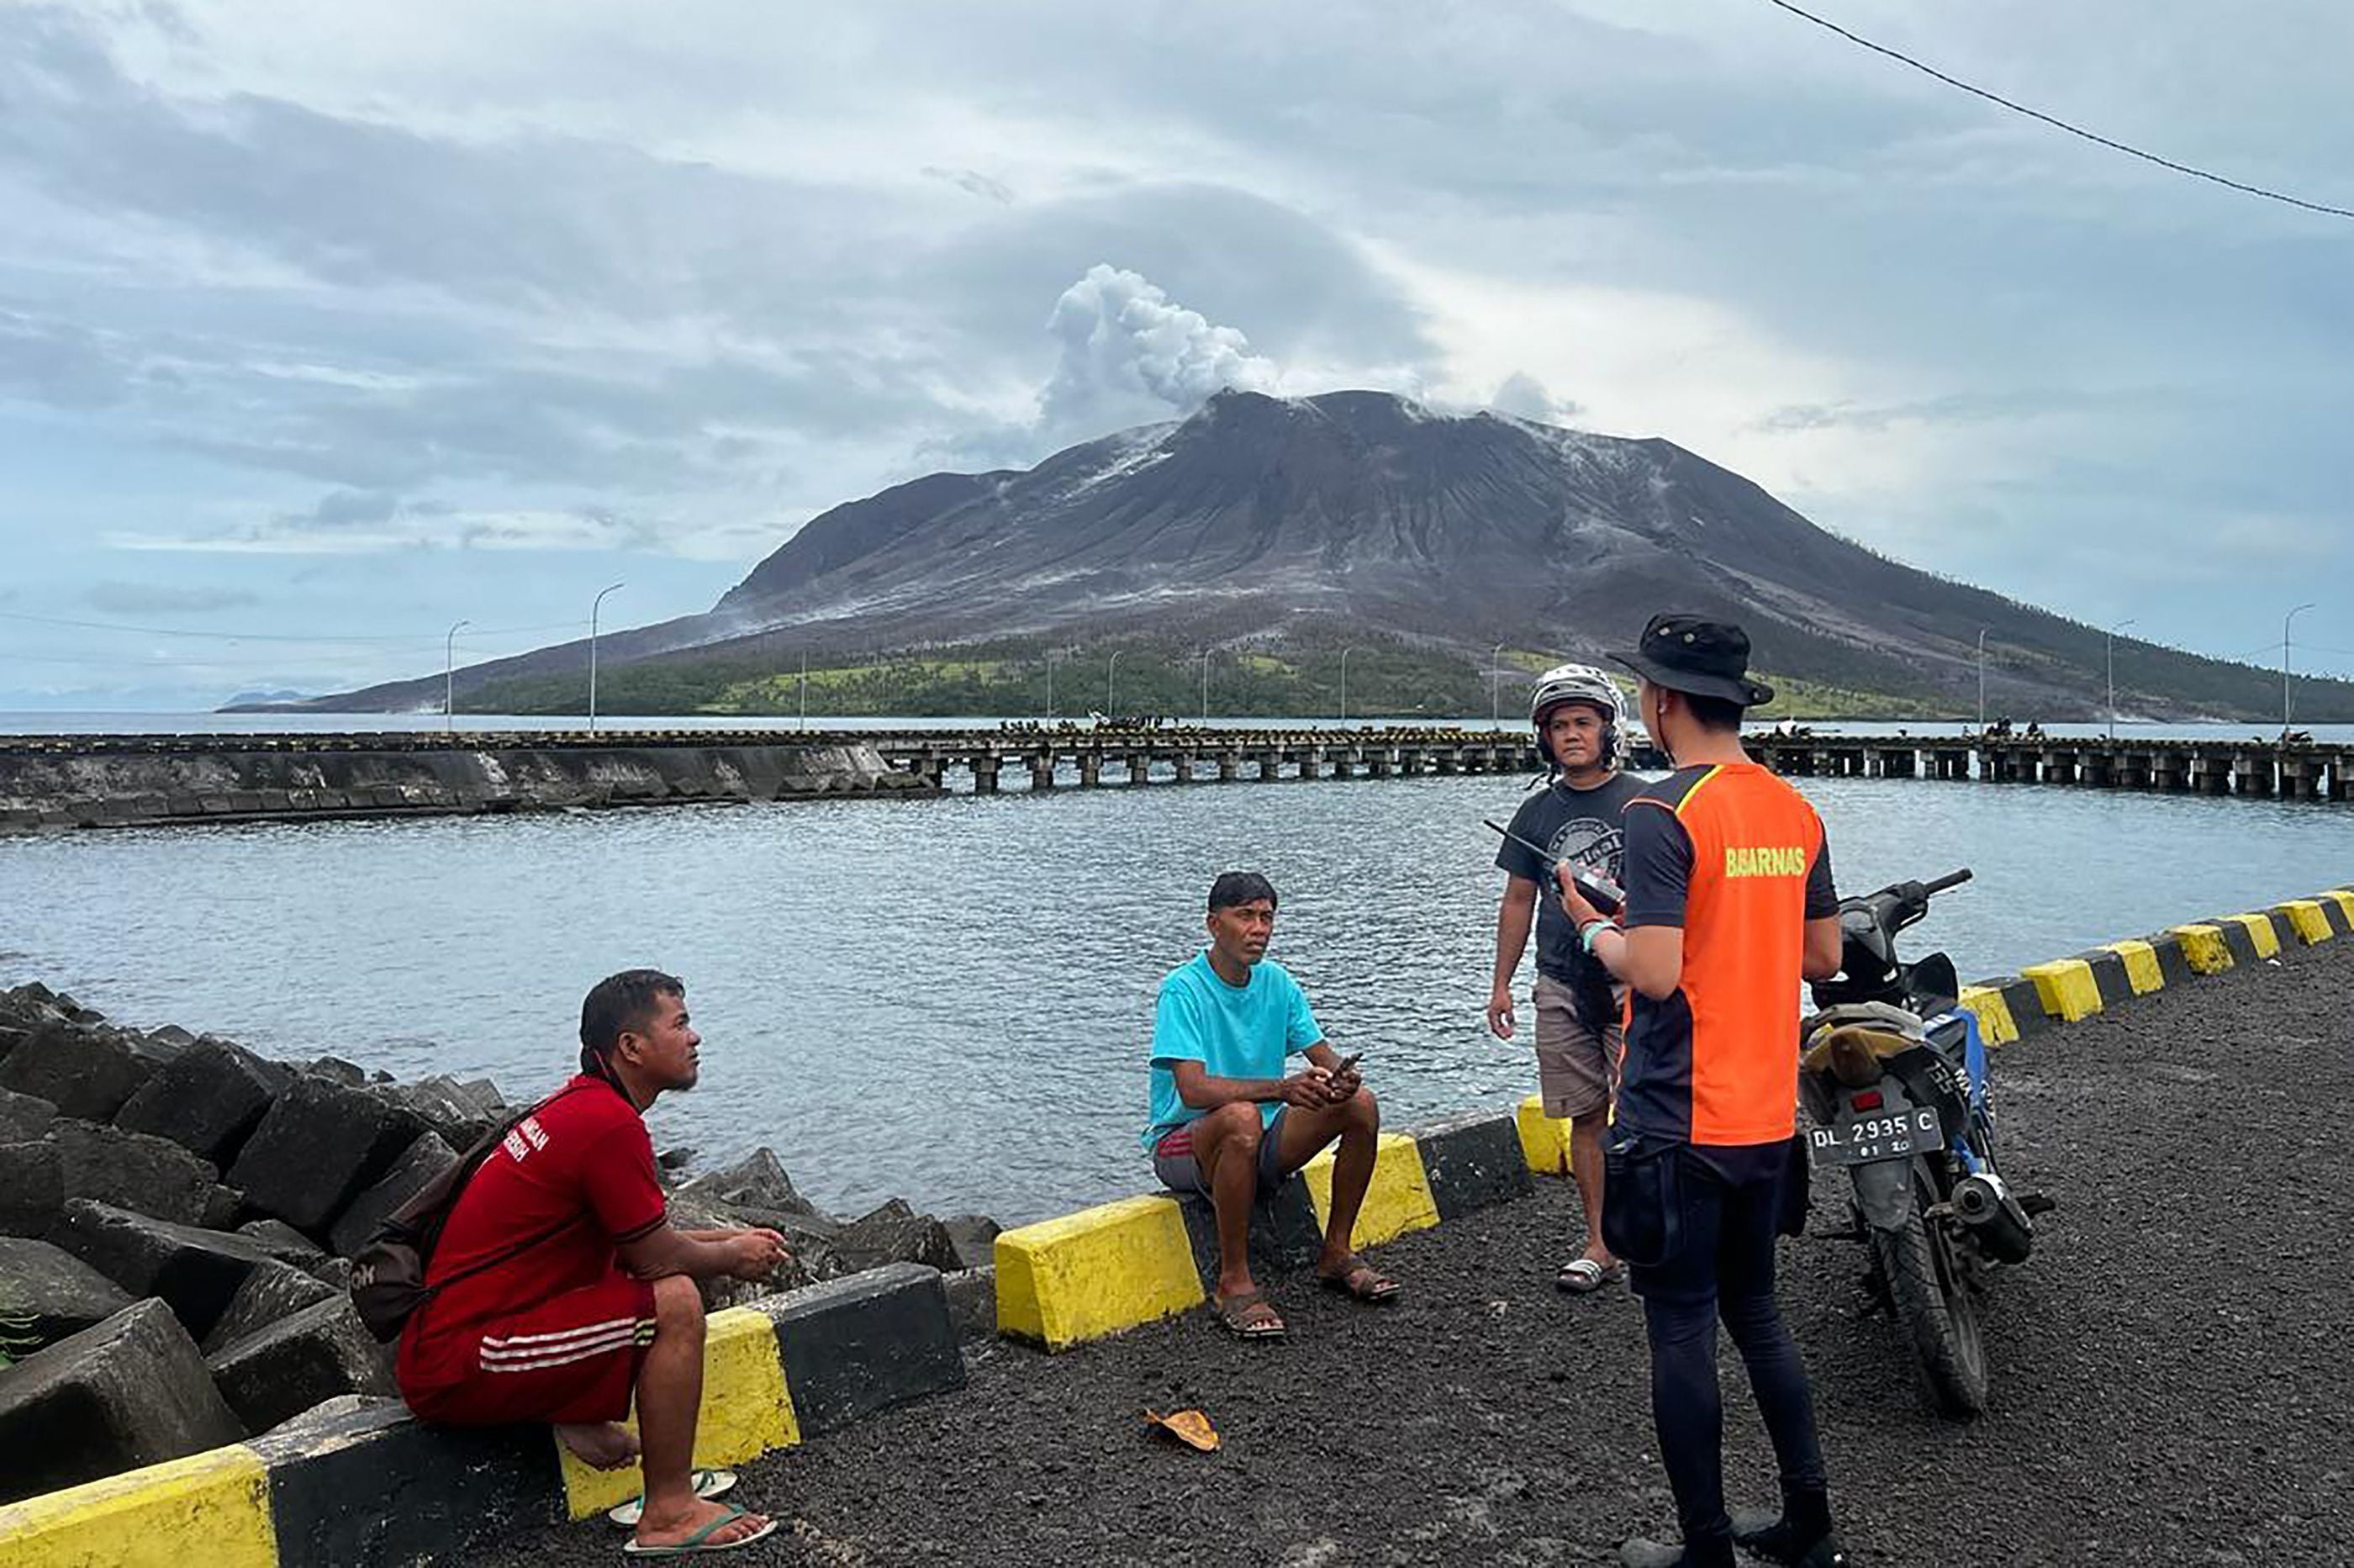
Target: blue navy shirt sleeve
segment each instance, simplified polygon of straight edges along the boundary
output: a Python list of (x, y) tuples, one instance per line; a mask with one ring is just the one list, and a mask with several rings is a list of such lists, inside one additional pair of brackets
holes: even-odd
[(1503, 839), (1500, 843), (1493, 863), (1510, 875), (1538, 883), (1543, 882), (1546, 876), (1543, 862), (1523, 841), (1536, 837), (1535, 810), (1543, 797), (1532, 797), (1516, 810), (1510, 823), (1510, 831), (1518, 837)]
[(1827, 833), (1820, 840), (1815, 858), (1808, 870), (1806, 889), (1804, 916), (1809, 920), (1831, 917), (1838, 914), (1839, 898), (1834, 885)]
[(1645, 797), (1628, 804), (1623, 820), (1626, 908), (1623, 922), (1628, 928), (1644, 926), (1683, 927), (1694, 855), (1691, 835), (1673, 810)]

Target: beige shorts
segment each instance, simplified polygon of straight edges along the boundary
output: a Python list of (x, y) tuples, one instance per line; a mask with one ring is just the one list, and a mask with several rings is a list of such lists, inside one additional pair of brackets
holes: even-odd
[[(1574, 1008), (1570, 987), (1542, 973), (1536, 979), (1532, 998), (1535, 1013), (1534, 1041), (1543, 1109), (1548, 1117), (1580, 1118), (1606, 1108), (1617, 1088), (1620, 1053), (1623, 1046), (1623, 1012), (1617, 1013), (1600, 1038), (1580, 1022)], [(1613, 987), (1614, 998), (1623, 1006), (1625, 989)]]

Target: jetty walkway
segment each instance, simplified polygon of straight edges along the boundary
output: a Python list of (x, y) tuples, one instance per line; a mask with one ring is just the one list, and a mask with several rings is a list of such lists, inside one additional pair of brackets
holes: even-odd
[[(1784, 1245), (1785, 1304), (1815, 1381), (1839, 1509), (1856, 1564), (1940, 1568), (2354, 1563), (2354, 1287), (2343, 1245), (2354, 1227), (2354, 1156), (2342, 1111), (2354, 1101), (2354, 940), (2337, 940), (2179, 987), (1999, 1051), (1997, 1089), (2015, 1174), (2059, 1198), (2031, 1264), (1997, 1278), (1984, 1330), (1994, 1375), (1991, 1410), (1967, 1426), (1926, 1413), (1894, 1325), (1868, 1312), (1858, 1247), (1815, 1234)], [(1551, 1282), (1578, 1221), (1568, 1185), (1546, 1180), (1537, 1193), (1396, 1240), (1379, 1254), (1409, 1291), (1394, 1309), (1361, 1309), (1290, 1277), (1274, 1287), (1293, 1333), (1282, 1345), (1236, 1343), (1199, 1311), (1051, 1356), (999, 1340), (969, 1350), (969, 1384), (744, 1467), (739, 1497), (790, 1527), (729, 1562), (889, 1568), (906, 1564), (1188, 1565), (1244, 1568), (1606, 1563), (1621, 1536), (1668, 1525), (1673, 1512), (1653, 1448), (1638, 1305), (1623, 1291), (1572, 1301)], [(465, 1561), (518, 1567), (611, 1562), (619, 1538), (592, 1523), (524, 1531)], [(1727, 1483), (1736, 1500), (1771, 1500), (1771, 1457), (1744, 1392), (1727, 1402)], [(1145, 1408), (1205, 1410), (1225, 1438), (1221, 1453), (1199, 1455), (1150, 1433)], [(1816, 1233), (1837, 1225), (1838, 1186), (1819, 1182)], [(1730, 1389), (1744, 1386), (1730, 1348), (1722, 1356)]]
[[(1539, 765), (1521, 727), (1300, 728), (1014, 723), (996, 727), (810, 731), (678, 729), (0, 736), (0, 832), (48, 829), (761, 801), (844, 795), (923, 796), (958, 788), (986, 794), (1010, 790), (1530, 772)], [(2283, 740), (2065, 737), (2018, 735), (1817, 735), (1803, 731), (1752, 734), (1744, 742), (1756, 759), (1785, 776), (1910, 778), (2354, 802), (2354, 746)], [(1631, 759), (1638, 769), (1660, 769), (1667, 760), (1645, 744)]]

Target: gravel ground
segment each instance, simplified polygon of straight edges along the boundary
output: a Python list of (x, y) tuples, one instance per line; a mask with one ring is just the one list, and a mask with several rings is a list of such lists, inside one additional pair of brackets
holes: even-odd
[[(1860, 1247), (1813, 1236), (1786, 1245), (1783, 1298), (1816, 1383), (1837, 1508), (1854, 1562), (1870, 1565), (2354, 1563), (2353, 1170), (2340, 1109), (2354, 1101), (2354, 940), (2167, 993), (1997, 1055), (2012, 1181), (2059, 1197), (2033, 1262), (1997, 1278), (1985, 1330), (1995, 1375), (1992, 1409), (1970, 1426), (1928, 1414), (1893, 1324), (1867, 1311)], [(1233, 1342), (1201, 1312), (1054, 1358), (1001, 1344), (972, 1352), (970, 1386), (748, 1467), (740, 1496), (790, 1521), (790, 1532), (726, 1559), (740, 1563), (875, 1564), (1525, 1564), (1607, 1563), (1624, 1534), (1670, 1528), (1673, 1510), (1652, 1446), (1638, 1306), (1622, 1291), (1573, 1302), (1550, 1284), (1577, 1217), (1567, 1184), (1543, 1182), (1540, 1196), (1392, 1244), (1379, 1258), (1409, 1289), (1394, 1308), (1363, 1309), (1290, 1279), (1276, 1291), (1294, 1334), (1280, 1346)], [(1772, 1500), (1770, 1453), (1726, 1344), (1728, 1489), (1735, 1503)], [(533, 1531), (473, 1560), (486, 1564), (610, 1561), (620, 1542), (599, 1523)], [(1144, 1407), (1204, 1409), (1225, 1437), (1224, 1451), (1204, 1457), (1150, 1434)], [(1839, 1188), (1818, 1181), (1818, 1222), (1830, 1221)]]

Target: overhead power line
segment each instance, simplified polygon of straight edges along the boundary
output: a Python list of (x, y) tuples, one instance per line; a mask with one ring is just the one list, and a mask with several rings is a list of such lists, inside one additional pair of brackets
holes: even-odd
[(1956, 78), (1903, 52), (1871, 40), (1787, 0), (1766, 2), (1869, 50), (1891, 58), (1948, 85), (2077, 137), (2179, 174), (2203, 180), (2240, 192), (2323, 215), (2354, 218), (2354, 210), (2317, 202), (2237, 180), (2168, 158), (2097, 133)]

